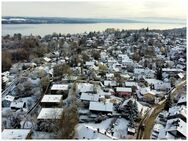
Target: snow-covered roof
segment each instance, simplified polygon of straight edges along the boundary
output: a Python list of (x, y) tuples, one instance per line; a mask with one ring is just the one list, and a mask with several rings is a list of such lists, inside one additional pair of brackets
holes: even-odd
[(68, 90), (68, 85), (64, 84), (53, 84), (51, 88), (51, 90), (65, 90), (63, 91)]
[(179, 118), (174, 118), (176, 119), (171, 119), (167, 121), (166, 128), (165, 126), (166, 131), (170, 132), (173, 131), (171, 132), (175, 131), (179, 131), (182, 135), (186, 137), (187, 135), (186, 130), (186, 126), (187, 126), (186, 122), (185, 122)]
[(5, 100), (13, 102), (11, 101), (13, 101), (15, 97), (10, 95), (6, 95), (5, 98)]
[(112, 73), (106, 73), (106, 76), (107, 78), (114, 77), (114, 74)]
[(161, 124), (158, 123), (154, 125), (153, 130), (153, 131), (158, 132), (165, 127)]
[(92, 127), (88, 127), (84, 125), (79, 125), (76, 129), (77, 131), (75, 135), (75, 138), (80, 139), (97, 139), (95, 140), (100, 139), (111, 140), (112, 138), (106, 135), (101, 133), (96, 130), (91, 128)]
[(42, 58), (47, 62), (51, 61), (51, 59), (47, 57)]
[(116, 81), (106, 80), (105, 79), (104, 84), (106, 86), (110, 86), (108, 85), (112, 86), (116, 86)]
[(135, 133), (137, 131), (135, 130), (137, 129), (133, 128), (128, 127), (128, 132)]
[(162, 68), (162, 71), (167, 72), (183, 72), (183, 70), (182, 69), (172, 68)]
[(148, 82), (146, 83), (153, 84), (155, 85), (156, 84), (163, 84), (163, 81), (155, 79), (144, 79)]
[(63, 108), (42, 108), (37, 118), (38, 119), (60, 119), (63, 111)]
[(31, 130), (29, 129), (4, 129), (2, 133), (1, 132), (2, 139), (6, 140), (15, 139), (27, 139), (29, 134), (31, 133)]
[(94, 101), (98, 101), (99, 99), (99, 95), (97, 94), (86, 93), (82, 93), (80, 98), (81, 100)]
[(90, 102), (89, 109), (90, 110), (97, 111), (101, 111), (112, 112), (113, 110), (113, 104), (111, 103), (97, 102)]
[(140, 90), (139, 90), (142, 95), (149, 94), (155, 95), (156, 93), (155, 92), (150, 90), (150, 87), (143, 87), (145, 88), (140, 88)]
[(132, 88), (124, 87), (116, 87), (116, 91), (119, 92), (132, 92)]
[(186, 100), (186, 95), (183, 95), (179, 98), (178, 103), (179, 104), (184, 103), (188, 100)]
[(88, 66), (92, 66), (96, 63), (93, 61), (86, 61), (86, 65)]
[(145, 69), (143, 68), (134, 68), (134, 73), (137, 74), (144, 73), (145, 71)]
[(121, 74), (121, 77), (128, 78), (130, 78), (130, 75), (128, 74)]
[(169, 109), (169, 116), (171, 116), (179, 114), (184, 115), (182, 116), (186, 117), (186, 107), (183, 105), (179, 106), (174, 106), (170, 108)]
[(69, 48), (69, 44), (65, 41), (63, 45), (63, 48)]
[(93, 86), (94, 88), (93, 84), (87, 83), (79, 83), (77, 86), (79, 92), (88, 92), (91, 91), (89, 92), (93, 91)]
[(41, 101), (42, 102), (46, 103), (49, 102), (56, 103), (60, 103), (63, 96), (64, 95), (44, 95)]
[(19, 108), (23, 108), (25, 103), (26, 102), (21, 101), (17, 102), (18, 101), (12, 101), (10, 105), (10, 107)]
[(183, 73), (178, 73), (178, 75), (181, 79), (185, 76), (184, 75)]
[(138, 86), (138, 83), (136, 82), (125, 82), (125, 86), (130, 87), (134, 86)]

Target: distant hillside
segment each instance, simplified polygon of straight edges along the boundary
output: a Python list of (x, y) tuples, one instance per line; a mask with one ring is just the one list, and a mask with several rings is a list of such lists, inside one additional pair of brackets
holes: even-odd
[(3, 17), (2, 20), (2, 24), (42, 24), (46, 23), (47, 24), (62, 23), (66, 24), (67, 23), (71, 24), (78, 23), (82, 24), (87, 23), (135, 23), (139, 22), (135, 20), (119, 19), (105, 19), (89, 18), (71, 18), (61, 17), (63, 18), (55, 17)]
[(140, 18), (119, 19), (118, 18), (114, 19), (106, 18), (76, 18), (58, 17), (17, 17), (9, 16), (6, 16), (2, 17), (2, 24), (78, 24), (95, 23), (160, 23), (177, 24), (186, 24), (186, 20), (177, 19), (169, 18), (158, 18), (154, 17)]

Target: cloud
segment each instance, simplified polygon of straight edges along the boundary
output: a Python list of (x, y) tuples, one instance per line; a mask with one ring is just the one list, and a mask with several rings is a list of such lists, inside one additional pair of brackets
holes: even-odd
[(93, 1), (89, 2), (89, 1), (76, 1), (67, 2), (69, 1), (59, 2), (6, 2), (2, 2), (2, 15), (5, 16), (42, 16), (65, 17), (91, 17), (89, 18), (96, 17), (116, 18), (145, 17), (159, 17), (180, 18), (184, 18), (185, 20), (186, 15), (185, 8), (183, 8), (183, 2), (187, 1), (185, 0), (127, 0), (119, 1), (116, 0), (112, 1)]

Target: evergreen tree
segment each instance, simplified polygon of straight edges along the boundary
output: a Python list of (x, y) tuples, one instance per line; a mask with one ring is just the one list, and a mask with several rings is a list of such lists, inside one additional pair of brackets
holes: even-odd
[(134, 102), (131, 100), (129, 100), (127, 104), (127, 105), (124, 106), (123, 110), (123, 114), (128, 120), (132, 120), (135, 121), (137, 119), (138, 115), (138, 109), (136, 101)]
[(172, 99), (170, 94), (169, 94), (166, 101), (164, 108), (164, 110), (168, 111), (169, 109), (172, 105)]
[(156, 76), (158, 80), (162, 80), (162, 67), (158, 67), (156, 71)]

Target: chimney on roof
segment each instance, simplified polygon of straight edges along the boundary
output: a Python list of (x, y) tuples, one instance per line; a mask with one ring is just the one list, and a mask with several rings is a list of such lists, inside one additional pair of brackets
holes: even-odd
[(99, 133), (99, 128), (97, 128), (97, 132)]

